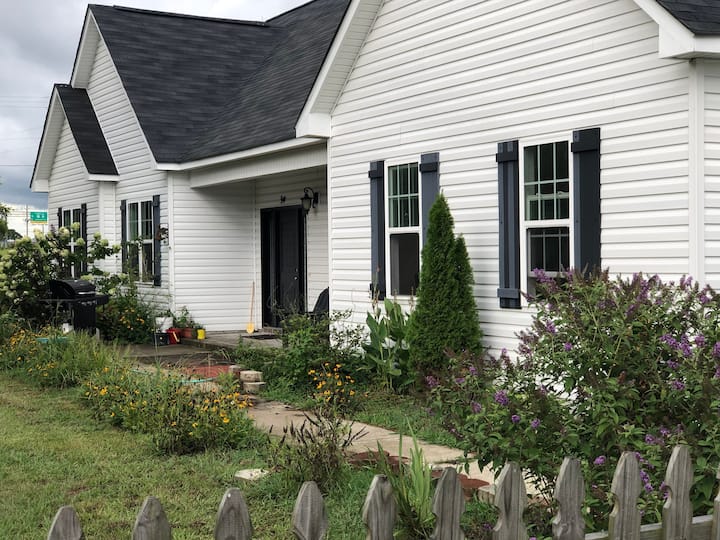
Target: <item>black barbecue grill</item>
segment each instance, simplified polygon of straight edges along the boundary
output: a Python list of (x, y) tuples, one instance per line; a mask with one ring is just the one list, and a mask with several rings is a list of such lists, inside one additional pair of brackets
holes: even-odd
[(96, 306), (107, 304), (109, 296), (96, 293), (95, 285), (88, 281), (77, 279), (66, 279), (64, 280), (50, 280), (48, 288), (49, 292), (48, 302), (56, 304), (58, 309), (69, 313), (71, 323), (75, 330), (94, 330), (96, 326)]

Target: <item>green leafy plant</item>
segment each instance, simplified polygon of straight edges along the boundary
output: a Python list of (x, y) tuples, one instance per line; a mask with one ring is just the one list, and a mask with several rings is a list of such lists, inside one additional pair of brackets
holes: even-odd
[(694, 451), (695, 481), (691, 496), (696, 514), (708, 512), (712, 502), (720, 440), (720, 299), (710, 287), (701, 288), (688, 277), (676, 283), (664, 283), (656, 276), (633, 275), (630, 279), (610, 278), (609, 272), (568, 273), (560, 283), (537, 269), (539, 297), (528, 299), (535, 313), (531, 329), (520, 333), (519, 360), (514, 362), (504, 350), (498, 359), (461, 354), (452, 360), (449, 376), (428, 378), (439, 414), (464, 449), (475, 454), (481, 466), (492, 464), (497, 470), (507, 460), (519, 461), (549, 502), (561, 459), (570, 454), (582, 459), (587, 489), (586, 514), (590, 531), (605, 527), (612, 502), (607, 495), (618, 458), (625, 449), (637, 452), (644, 486), (640, 506), (648, 523), (658, 519), (664, 499), (663, 473), (674, 443), (688, 443)]
[[(378, 443), (378, 471), (387, 477), (390, 482), (397, 505), (398, 515), (398, 530), (395, 537), (408, 540), (430, 538), (434, 527), (435, 517), (432, 511), (432, 497), (433, 481), (431, 468), (426, 462), (421, 448), (413, 435), (413, 446), (409, 452), (409, 459), (406, 464), (401, 458), (396, 468), (392, 466), (380, 443)], [(401, 435), (399, 446), (399, 455), (403, 456), (403, 439)]]
[(447, 351), (459, 352), (465, 350), (476, 352), (481, 350), (481, 333), (472, 289), (473, 278), (465, 243), (462, 237), (456, 238), (453, 232), (454, 222), (444, 195), (439, 195), (430, 210), (427, 237), (422, 253), (422, 266), (415, 310), (411, 316), (407, 335), (410, 346), (410, 358), (414, 366), (421, 374), (444, 370), (447, 366)]
[(88, 378), (84, 385), (84, 396), (86, 404), (92, 409), (96, 417), (130, 430), (150, 434), (155, 447), (159, 452), (169, 454), (183, 454), (196, 452), (215, 447), (233, 448), (254, 446), (263, 440), (247, 414), (248, 401), (238, 392), (233, 389), (208, 389), (200, 387), (177, 375), (158, 372), (152, 373), (132, 371), (126, 364), (108, 367)]
[(105, 340), (116, 340), (123, 343), (141, 344), (150, 342), (155, 331), (154, 313), (151, 305), (142, 300), (134, 282), (129, 282), (126, 286), (117, 289), (106, 305), (100, 307), (97, 311), (97, 326)]
[(57, 232), (50, 232), (46, 234), (36, 231), (34, 239), (24, 237), (16, 241), (13, 247), (5, 251), (0, 258), (0, 311), (12, 310), (29, 322), (36, 324), (44, 324), (49, 321), (53, 311), (43, 300), (46, 296), (50, 280), (70, 277), (72, 269), (89, 265), (89, 277), (102, 281), (109, 279), (107, 274), (95, 266), (96, 262), (118, 252), (120, 246), (110, 246), (107, 240), (96, 234), (87, 247), (83, 238), (76, 237), (79, 224), (73, 224), (72, 228), (61, 227)]
[(269, 464), (284, 480), (287, 487), (294, 490), (296, 486), (306, 481), (315, 481), (321, 490), (326, 491), (334, 487), (347, 471), (348, 466), (346, 453), (349, 447), (365, 434), (364, 430), (353, 430), (353, 424), (345, 421), (330, 408), (322, 407), (313, 412), (306, 413), (304, 421), (299, 425), (291, 424), (283, 429), (283, 436), (275, 445), (269, 456)]
[(384, 388), (389, 390), (406, 388), (414, 382), (415, 374), (409, 362), (409, 349), (406, 337), (408, 316), (396, 301), (386, 298), (383, 304), (385, 311), (384, 315), (379, 305), (375, 305), (374, 311), (367, 315), (366, 322), (369, 332), (369, 341), (363, 344), (366, 360), (370, 360), (373, 364), (363, 366), (361, 369), (371, 370), (381, 382)]

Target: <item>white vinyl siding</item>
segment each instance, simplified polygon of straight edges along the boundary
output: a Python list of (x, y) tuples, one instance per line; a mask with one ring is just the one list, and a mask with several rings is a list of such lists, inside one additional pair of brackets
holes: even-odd
[[(247, 184), (230, 184), (213, 188), (191, 189), (186, 176), (180, 173), (173, 173), (172, 187), (173, 201), (173, 219), (170, 224), (169, 237), (173, 255), (173, 270), (172, 291), (175, 310), (187, 306), (196, 322), (202, 323), (210, 330), (233, 330), (244, 329), (249, 317), (251, 290), (255, 266), (253, 258), (254, 247), (253, 194), (247, 192)], [(256, 299), (260, 296), (256, 287)]]
[(657, 26), (630, 0), (530, 0), (523, 2), (460, 0), (449, 2), (390, 0), (384, 3), (333, 113), (330, 155), (332, 308), (354, 310), (356, 322), (362, 322), (369, 308), (370, 256), (369, 162), (428, 152), (440, 152), (440, 185), (454, 216), (456, 233), (465, 237), (474, 273), (476, 299), (487, 346), (516, 348), (515, 333), (530, 322), (527, 310), (501, 310), (498, 306), (498, 242), (497, 143), (508, 140), (556, 140), (575, 129), (601, 127), (602, 261), (614, 272), (657, 272), (672, 278), (688, 271), (688, 64), (684, 61), (657, 58)]
[[(115, 234), (110, 238), (110, 242), (120, 243), (120, 215), (119, 206), (121, 200), (151, 200), (154, 195), (161, 194), (160, 223), (167, 223), (167, 187), (166, 172), (155, 170), (155, 163), (126, 93), (105, 44), (102, 38), (98, 44), (96, 55), (90, 76), (87, 91), (115, 162), (119, 174), (114, 196), (114, 214), (115, 225), (107, 229), (106, 235)], [(155, 297), (168, 296), (168, 259), (170, 255), (165, 245), (162, 245), (161, 273), (162, 279), (162, 290), (143, 285), (142, 288)], [(103, 203), (108, 204), (110, 198), (107, 193)]]
[(100, 230), (98, 206), (98, 190), (97, 183), (88, 179), (86, 170), (67, 121), (64, 120), (55, 157), (50, 176), (48, 200), (48, 222), (56, 227), (58, 223), (57, 209), (61, 207), (65, 210), (79, 209), (81, 204), (87, 204), (87, 229), (89, 238), (96, 231)]

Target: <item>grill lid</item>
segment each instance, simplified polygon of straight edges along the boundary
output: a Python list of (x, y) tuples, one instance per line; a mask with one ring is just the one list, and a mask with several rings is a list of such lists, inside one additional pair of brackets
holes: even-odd
[(95, 296), (95, 285), (86, 280), (74, 279), (67, 279), (65, 280), (50, 280), (49, 287), (50, 297), (58, 299), (70, 299), (79, 298), (85, 296)]

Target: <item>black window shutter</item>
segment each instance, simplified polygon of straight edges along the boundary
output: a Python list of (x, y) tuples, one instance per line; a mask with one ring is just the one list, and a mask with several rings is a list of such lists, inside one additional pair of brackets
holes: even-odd
[(120, 204), (121, 222), (121, 256), (122, 270), (124, 273), (127, 272), (128, 265), (127, 260), (128, 251), (127, 248), (127, 204), (126, 200), (122, 200)]
[(370, 291), (373, 295), (377, 294), (379, 299), (384, 299), (386, 291), (385, 265), (385, 219), (384, 170), (384, 161), (376, 161), (370, 163), (368, 175), (370, 180), (371, 233), (371, 276)]
[(576, 269), (583, 271), (591, 270), (601, 265), (600, 249), (600, 128), (591, 128), (573, 132), (573, 141), (571, 147), (573, 153), (574, 227), (574, 259), (573, 264)]
[(58, 229), (63, 226), (62, 218), (63, 214), (63, 212), (62, 207), (59, 207), (57, 211), (58, 225)]
[(439, 153), (429, 153), (421, 155), (420, 169), (422, 186), (421, 191), (422, 231), (422, 244), (424, 245), (426, 240), (430, 209), (434, 203), (439, 193)]
[(153, 286), (161, 286), (161, 246), (160, 223), (160, 195), (154, 195), (152, 201), (152, 216), (154, 236), (153, 237), (153, 254), (154, 258), (153, 267)]
[(498, 166), (499, 222), (499, 286), (497, 293), (500, 300), (500, 307), (517, 309), (521, 308), (520, 285), (520, 242), (519, 219), (519, 169), (518, 140), (499, 143), (496, 158)]

